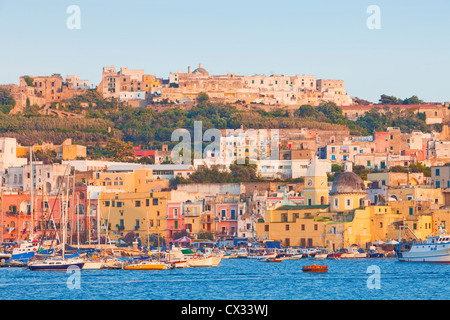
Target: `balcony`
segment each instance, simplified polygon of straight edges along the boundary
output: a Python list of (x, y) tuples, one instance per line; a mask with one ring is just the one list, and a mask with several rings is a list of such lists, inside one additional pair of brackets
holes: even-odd
[(200, 219), (200, 223), (207, 223), (209, 224), (214, 222), (214, 219), (209, 219), (206, 217), (201, 217)]

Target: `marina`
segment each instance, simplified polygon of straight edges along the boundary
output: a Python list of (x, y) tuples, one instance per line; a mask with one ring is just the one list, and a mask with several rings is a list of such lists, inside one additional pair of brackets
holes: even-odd
[[(0, 268), (0, 291), (3, 299), (26, 300), (90, 300), (94, 299), (109, 300), (235, 300), (239, 299), (274, 300), (351, 300), (355, 299), (374, 300), (389, 299), (393, 300), (426, 299), (447, 299), (450, 295), (450, 291), (447, 280), (450, 272), (447, 265), (422, 263), (403, 263), (394, 258), (377, 259), (364, 258), (360, 259), (328, 259), (320, 261), (320, 265), (327, 265), (328, 273), (313, 273), (303, 272), (302, 268), (314, 264), (307, 259), (288, 260), (277, 263), (262, 263), (254, 259), (223, 259), (218, 267), (169, 269), (145, 271), (139, 270), (106, 269), (81, 271), (79, 275), (80, 289), (69, 289), (72, 272), (32, 272), (24, 268)], [(380, 289), (370, 289), (368, 283), (374, 275), (369, 269), (374, 265), (380, 268)]]

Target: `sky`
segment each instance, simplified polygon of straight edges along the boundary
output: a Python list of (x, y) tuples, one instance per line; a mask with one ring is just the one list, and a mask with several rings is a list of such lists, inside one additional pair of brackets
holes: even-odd
[[(213, 75), (232, 73), (237, 75), (272, 74), (295, 75), (299, 74), (314, 75), (319, 79), (339, 79), (345, 81), (345, 89), (349, 95), (377, 103), (383, 93), (404, 99), (415, 95), (427, 102), (450, 101), (450, 0), (382, 0), (317, 0), (313, 1), (293, 0), (229, 0), (225, 1), (205, 0), (41, 0), (0, 0), (0, 84), (18, 83), (20, 75), (41, 76), (57, 73), (63, 75), (77, 75), (95, 85), (100, 82), (103, 67), (113, 65), (117, 68), (144, 69), (145, 73), (168, 79), (169, 72), (186, 71), (189, 65), (194, 70), (199, 63)], [(73, 22), (73, 12), (66, 9), (75, 4), (80, 10), (79, 29), (69, 29), (66, 21)], [(368, 10), (373, 4), (379, 8), (379, 20)], [(369, 29), (367, 20), (379, 22), (379, 29)]]

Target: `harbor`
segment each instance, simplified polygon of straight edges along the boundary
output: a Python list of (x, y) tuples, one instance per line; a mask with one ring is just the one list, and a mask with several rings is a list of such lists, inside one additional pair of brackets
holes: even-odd
[[(314, 262), (307, 259), (287, 260), (280, 263), (263, 263), (253, 259), (223, 259), (217, 268), (189, 268), (152, 271), (112, 269), (88, 270), (79, 272), (79, 289), (71, 289), (69, 285), (74, 274), (69, 272), (33, 272), (23, 268), (0, 268), (0, 289), (3, 300), (174, 300), (355, 300), (386, 300), (446, 299), (450, 293), (446, 279), (449, 273), (448, 266), (440, 264), (416, 263), (403, 263), (394, 258), (376, 259), (362, 258), (360, 259), (328, 259), (318, 262)], [(329, 272), (321, 273), (304, 273), (301, 268), (314, 263), (327, 266)], [(380, 270), (380, 289), (374, 289), (367, 285), (374, 274), (369, 270), (376, 265)]]

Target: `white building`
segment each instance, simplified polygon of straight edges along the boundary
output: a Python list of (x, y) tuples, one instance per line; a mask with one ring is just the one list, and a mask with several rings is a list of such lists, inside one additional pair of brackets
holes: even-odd
[(17, 142), (15, 138), (2, 137), (0, 140), (0, 172), (2, 172), (6, 169), (10, 167), (16, 167), (21, 166), (27, 164), (27, 158), (17, 158), (16, 155)]

